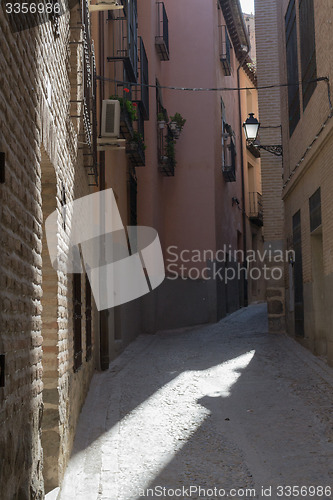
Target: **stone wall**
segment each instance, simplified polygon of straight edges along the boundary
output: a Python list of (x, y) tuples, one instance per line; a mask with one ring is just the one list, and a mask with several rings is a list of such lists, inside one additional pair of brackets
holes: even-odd
[[(76, 423), (94, 366), (94, 356), (86, 363), (83, 350), (83, 366), (77, 373), (73, 373), (73, 344), (71, 296), (72, 277), (52, 269), (45, 246), (43, 223), (48, 214), (56, 208), (59, 212), (59, 247), (66, 247), (66, 235), (62, 229), (61, 197), (64, 190), (67, 202), (89, 193), (89, 181), (78, 142), (77, 130), (81, 122), (74, 123), (70, 117), (70, 50), (79, 50), (68, 44), (70, 35), (70, 13), (60, 17), (60, 36), (56, 39), (50, 22), (20, 33), (12, 33), (1, 7), (0, 14), (0, 34), (1, 42), (0, 65), (0, 150), (6, 154), (6, 182), (0, 185), (0, 235), (1, 241), (0, 282), (0, 354), (5, 354), (5, 387), (0, 389), (0, 473), (1, 495), (3, 500), (44, 498), (44, 478), (47, 490), (59, 484), (70, 452)], [(85, 331), (81, 342), (85, 345)], [(94, 311), (93, 326), (97, 315)], [(43, 399), (45, 408), (43, 417)]]

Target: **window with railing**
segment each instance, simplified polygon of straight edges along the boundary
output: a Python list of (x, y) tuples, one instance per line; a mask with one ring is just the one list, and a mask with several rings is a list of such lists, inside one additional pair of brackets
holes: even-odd
[(148, 60), (144, 43), (142, 37), (139, 37), (139, 81), (140, 85), (135, 86), (133, 93), (134, 100), (139, 104), (144, 121), (149, 119), (149, 83)]
[(156, 2), (157, 10), (157, 33), (155, 37), (155, 45), (160, 58), (160, 60), (164, 61), (169, 60), (169, 36), (168, 19), (165, 7), (164, 2)]
[(129, 81), (134, 83), (137, 82), (138, 72), (138, 40), (137, 27), (138, 23), (137, 14), (137, 0), (126, 0), (124, 10), (118, 10), (108, 19), (112, 38), (111, 44), (109, 46), (112, 53), (106, 58), (110, 62), (122, 62), (128, 75)]
[(287, 77), (289, 84), (295, 84), (288, 86), (288, 98), (289, 120), (289, 132), (291, 136), (296, 127), (300, 117), (300, 105), (299, 86), (294, 83), (299, 81), (298, 72), (297, 41), (296, 11), (295, 4), (295, 0), (291, 0), (289, 4), (285, 18), (286, 42)]
[(255, 192), (250, 192), (249, 195), (249, 215), (250, 221), (254, 223), (259, 226), (263, 226), (263, 210), (262, 197), (261, 193)]
[(87, 275), (85, 275), (85, 312), (86, 334), (86, 361), (89, 361), (91, 359), (92, 351), (92, 295), (90, 283)]
[(81, 274), (73, 274), (73, 318), (74, 352), (74, 371), (77, 371), (82, 364), (82, 310), (81, 287)]
[(301, 57), (302, 79), (303, 109), (305, 109), (316, 87), (317, 83), (314, 81), (317, 77), (316, 55), (315, 34), (314, 11), (314, 4), (313, 0), (300, 0), (299, 5), (299, 23), (300, 29)]
[[(88, 175), (93, 179), (90, 185), (98, 185), (97, 154), (97, 126), (96, 103), (96, 70), (94, 46), (90, 33), (90, 15), (88, 5), (88, 0), (81, 0), (79, 9), (73, 9), (71, 16), (71, 34), (70, 45), (77, 49), (71, 51), (71, 106), (70, 117), (76, 121), (78, 133), (84, 137), (83, 146), (84, 151), (85, 165), (88, 169)], [(76, 84), (72, 85), (75, 79)]]
[(222, 126), (222, 168), (223, 176), (226, 182), (236, 182), (236, 154), (235, 137), (231, 126), (223, 121)]
[(219, 25), (219, 53), (220, 59), (225, 76), (231, 76), (231, 44), (226, 25)]

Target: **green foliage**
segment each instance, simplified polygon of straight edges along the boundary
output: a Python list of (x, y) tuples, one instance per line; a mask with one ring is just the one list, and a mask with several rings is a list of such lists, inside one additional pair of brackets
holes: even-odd
[(176, 112), (174, 116), (170, 116), (170, 120), (171, 122), (175, 122), (180, 133), (186, 122), (186, 118), (185, 120), (180, 113)]
[(176, 140), (169, 136), (167, 136), (166, 140), (165, 153), (169, 160), (172, 166), (175, 166), (176, 164), (175, 153), (175, 146)]
[(147, 146), (144, 143), (143, 137), (141, 133), (139, 133), (136, 131), (133, 132), (133, 137), (132, 137), (130, 142), (134, 142), (140, 145), (143, 150), (146, 150)]
[(108, 99), (113, 100), (119, 100), (121, 109), (126, 109), (132, 121), (136, 121), (137, 119), (137, 111), (136, 106), (133, 102), (122, 97), (116, 96), (117, 95), (113, 95)]

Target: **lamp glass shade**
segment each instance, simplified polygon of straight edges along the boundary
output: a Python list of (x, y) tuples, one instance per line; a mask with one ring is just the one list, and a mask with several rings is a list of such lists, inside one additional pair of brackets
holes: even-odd
[(255, 141), (257, 137), (260, 125), (260, 124), (256, 118), (255, 118), (253, 113), (250, 113), (248, 119), (244, 122), (243, 126), (245, 134), (247, 140), (251, 141)]

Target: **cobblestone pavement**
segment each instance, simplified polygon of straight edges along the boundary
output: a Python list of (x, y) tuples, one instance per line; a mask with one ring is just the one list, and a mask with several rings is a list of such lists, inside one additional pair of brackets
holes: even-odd
[[(154, 336), (141, 336), (110, 365), (109, 371), (95, 375), (79, 423), (73, 451), (60, 494), (60, 500), (135, 500), (147, 498), (187, 498), (207, 500), (215, 498), (274, 498), (332, 498), (328, 487), (323, 491), (316, 486), (332, 486), (333, 432), (332, 404), (333, 370), (285, 335), (267, 334), (266, 305), (260, 304), (238, 311), (217, 324), (160, 333)], [(307, 486), (291, 497), (288, 488), (282, 491), (278, 486)], [(261, 494), (264, 486), (266, 495)]]

